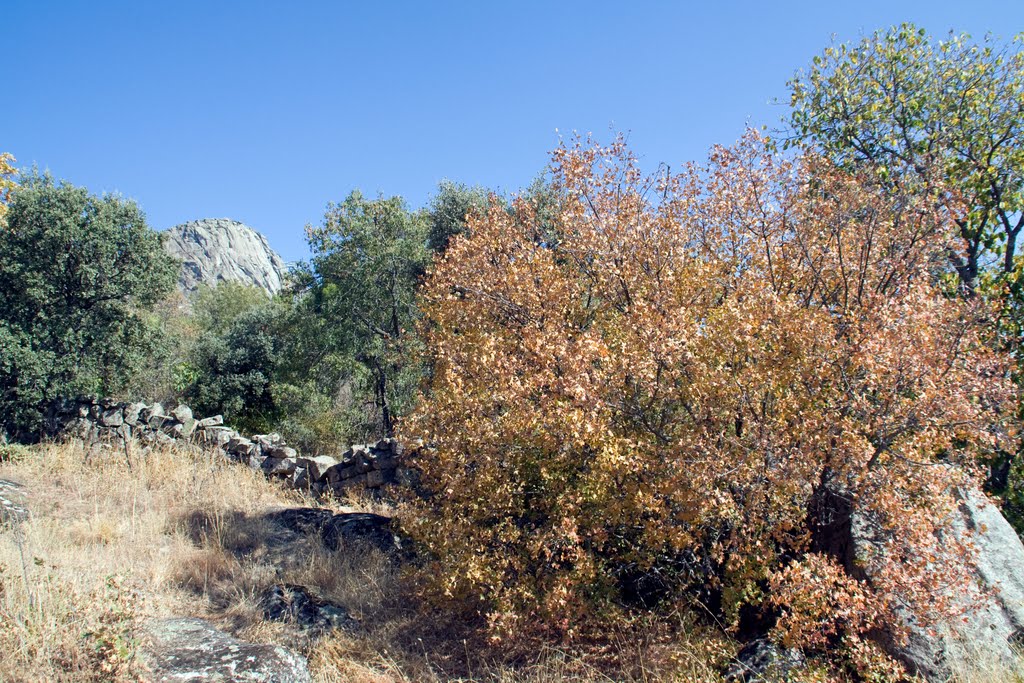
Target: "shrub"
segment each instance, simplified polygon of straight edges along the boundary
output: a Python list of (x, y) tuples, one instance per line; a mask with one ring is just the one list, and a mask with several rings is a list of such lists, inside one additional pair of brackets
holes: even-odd
[[(715, 148), (706, 168), (646, 178), (620, 141), (606, 149), (580, 142), (555, 152), (553, 187), (562, 196), (555, 243), (541, 234), (531, 206), (520, 202), (512, 213), (497, 204), (471, 222), (468, 236), (456, 236), (422, 288), (423, 336), (434, 369), (429, 388), (401, 435), (427, 444), (415, 458), (427, 497), (409, 503), (402, 522), (434, 559), (424, 574), (428, 594), (484, 618), (495, 636), (573, 637), (584, 624), (617, 617), (629, 605), (672, 609), (695, 600), (734, 628), (751, 619), (769, 624), (787, 613), (776, 634), (812, 648), (840, 633), (856, 646), (860, 633), (895, 626), (897, 604), (923, 615), (944, 610), (936, 585), (968, 581), (967, 570), (936, 576), (926, 561), (961, 557), (965, 549), (952, 541), (939, 547), (935, 535), (955, 509), (953, 490), (973, 479), (972, 461), (1006, 438), (1001, 426), (1014, 405), (1006, 358), (990, 351), (978, 337), (985, 303), (947, 297), (933, 284), (946, 262), (950, 228), (932, 196), (896, 196), (877, 190), (871, 172), (848, 174), (809, 154), (795, 161), (779, 158), (752, 132), (736, 148)], [(897, 538), (898, 553), (871, 558), (874, 583), (864, 583), (835, 546), (836, 522), (845, 501), (872, 519), (879, 533)], [(784, 604), (767, 599), (768, 586), (802, 574), (828, 578), (779, 593), (794, 599)], [(870, 604), (859, 619), (835, 622), (830, 611)]]

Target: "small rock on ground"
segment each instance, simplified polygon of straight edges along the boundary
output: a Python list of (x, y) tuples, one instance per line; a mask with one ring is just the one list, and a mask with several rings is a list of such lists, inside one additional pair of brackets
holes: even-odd
[(290, 584), (277, 584), (272, 586), (265, 592), (262, 602), (264, 618), (293, 623), (307, 630), (322, 633), (338, 628), (342, 628), (352, 630), (358, 628), (359, 624), (344, 607), (315, 595), (306, 587)]

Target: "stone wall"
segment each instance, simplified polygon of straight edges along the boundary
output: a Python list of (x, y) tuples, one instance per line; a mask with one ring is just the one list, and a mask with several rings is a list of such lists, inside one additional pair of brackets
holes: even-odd
[(247, 437), (224, 424), (220, 415), (197, 420), (189, 406), (179, 405), (169, 411), (159, 404), (117, 402), (106, 399), (78, 399), (54, 403), (46, 413), (45, 430), (49, 437), (74, 436), (93, 443), (111, 443), (133, 438), (144, 444), (191, 445), (214, 449), (289, 486), (317, 494), (338, 493), (353, 487), (375, 490), (392, 483), (412, 485), (416, 473), (401, 466), (402, 446), (394, 439), (385, 439), (372, 444), (355, 445), (337, 456), (302, 456), (277, 434), (252, 435)]

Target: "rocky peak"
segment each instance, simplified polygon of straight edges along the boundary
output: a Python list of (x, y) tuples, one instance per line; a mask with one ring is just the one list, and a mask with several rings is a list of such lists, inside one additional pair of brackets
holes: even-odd
[(281, 290), (286, 269), (283, 260), (271, 247), (263, 235), (243, 223), (228, 219), (201, 219), (169, 228), (166, 245), (169, 252), (184, 263), (178, 287), (187, 294), (194, 292), (200, 284), (215, 286), (222, 281), (233, 281), (262, 288), (271, 295)]

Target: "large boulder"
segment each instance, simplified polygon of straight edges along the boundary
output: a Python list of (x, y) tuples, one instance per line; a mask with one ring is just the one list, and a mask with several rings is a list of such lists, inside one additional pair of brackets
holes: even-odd
[(171, 618), (150, 622), (145, 629), (145, 642), (140, 651), (141, 661), (151, 674), (143, 679), (157, 683), (172, 683), (206, 681), (225, 683), (310, 683), (311, 679), (305, 658), (280, 646), (255, 644), (242, 641), (218, 630), (204, 620), (192, 618)]
[[(969, 537), (976, 549), (976, 579), (986, 598), (970, 591), (947, 596), (964, 615), (929, 626), (920, 625), (908, 618), (909, 639), (900, 645), (889, 644), (892, 654), (905, 663), (915, 672), (932, 681), (946, 681), (954, 672), (967, 670), (978, 662), (997, 662), (1012, 666), (1015, 659), (1013, 649), (1024, 637), (1024, 544), (997, 508), (981, 492), (968, 492), (960, 495), (960, 513), (950, 532), (960, 538)], [(876, 543), (864, 531), (870, 525), (859, 523), (855, 513), (852, 526), (853, 551), (856, 557), (872, 550), (866, 546)]]
[(272, 295), (281, 290), (286, 273), (286, 265), (278, 254), (272, 249), (264, 236), (248, 226), (230, 219), (204, 219), (175, 226), (167, 231), (166, 249), (183, 263), (178, 287), (186, 294), (192, 293), (202, 284), (214, 287), (220, 282), (229, 281), (260, 288)]

